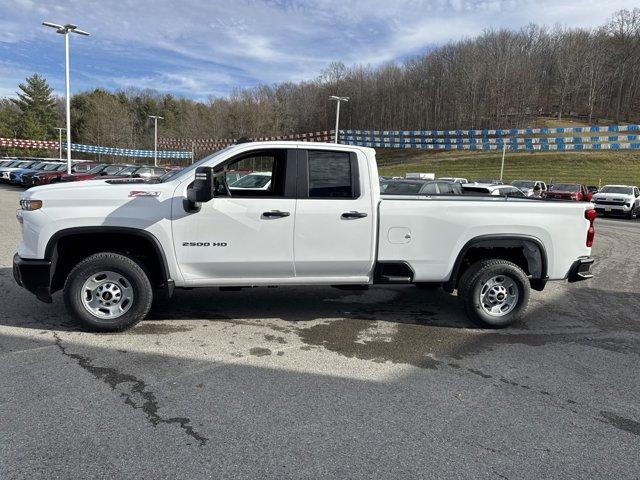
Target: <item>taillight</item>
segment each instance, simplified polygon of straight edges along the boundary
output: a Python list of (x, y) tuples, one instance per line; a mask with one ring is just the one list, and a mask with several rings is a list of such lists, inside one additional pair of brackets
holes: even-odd
[(597, 216), (597, 211), (593, 209), (589, 209), (585, 211), (585, 218), (590, 221), (589, 226), (587, 233), (586, 244), (587, 247), (592, 247), (594, 239), (595, 233), (594, 222)]

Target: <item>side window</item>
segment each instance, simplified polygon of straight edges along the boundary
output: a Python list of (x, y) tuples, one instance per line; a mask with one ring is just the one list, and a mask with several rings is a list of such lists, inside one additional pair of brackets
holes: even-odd
[(454, 189), (452, 184), (447, 182), (438, 182), (437, 186), (438, 184), (439, 193), (445, 195), (450, 195), (455, 194)]
[[(285, 183), (287, 151), (283, 149), (272, 150), (254, 151), (234, 159), (225, 165), (225, 181), (231, 197), (269, 197), (285, 195)], [(224, 184), (216, 181), (216, 194), (222, 196), (227, 194)], [(241, 176), (237, 172), (242, 172)]]
[(506, 196), (513, 197), (523, 197), (525, 196), (524, 193), (518, 190), (514, 189), (504, 189)]
[(438, 190), (436, 184), (437, 183), (427, 183), (421, 188), (420, 193), (423, 194), (431, 195), (438, 194)]
[(351, 161), (351, 157), (349, 153), (345, 152), (332, 152), (326, 151), (308, 150), (308, 184), (309, 188), (308, 192), (309, 198), (356, 198), (358, 193), (356, 187), (357, 177), (356, 170), (358, 165)]
[(634, 193), (636, 197), (640, 196), (640, 189), (636, 187), (634, 190)]

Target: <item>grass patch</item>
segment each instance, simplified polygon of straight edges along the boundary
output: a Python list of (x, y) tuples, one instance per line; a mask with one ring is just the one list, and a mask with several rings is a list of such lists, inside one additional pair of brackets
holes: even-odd
[[(584, 183), (590, 185), (621, 184), (640, 185), (640, 151), (589, 151), (582, 152), (507, 152), (503, 178), (505, 183), (518, 179), (544, 180), (549, 183), (566, 182)], [(470, 180), (477, 178), (499, 178), (500, 174), (502, 152), (482, 152), (460, 151), (438, 152), (409, 149), (377, 149), (377, 158), (381, 175), (403, 175), (407, 172), (424, 172), (435, 173), (437, 177), (448, 176), (464, 177)]]

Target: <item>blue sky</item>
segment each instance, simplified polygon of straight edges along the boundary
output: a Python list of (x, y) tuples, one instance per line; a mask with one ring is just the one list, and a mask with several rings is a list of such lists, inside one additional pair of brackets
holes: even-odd
[(518, 28), (532, 22), (549, 25), (592, 27), (602, 25), (615, 10), (637, 6), (637, 0), (429, 0), (372, 0), (368, 1), (322, 0), (188, 0), (184, 1), (88, 0), (0, 0), (0, 96), (13, 96), (19, 82), (34, 72), (42, 73), (59, 93), (64, 91), (64, 54), (62, 37), (49, 28), (39, 26), (43, 20), (59, 23), (74, 23), (92, 33), (90, 37), (71, 36), (72, 91), (101, 87), (113, 90), (131, 87), (150, 88), (196, 99), (227, 95), (234, 88), (316, 78), (330, 61), (376, 65), (421, 53), (448, 41), (476, 35), (489, 27)]

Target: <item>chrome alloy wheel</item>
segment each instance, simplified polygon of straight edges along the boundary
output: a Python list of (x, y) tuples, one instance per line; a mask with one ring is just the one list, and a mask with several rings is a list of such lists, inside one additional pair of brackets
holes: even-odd
[(126, 277), (119, 273), (111, 271), (102, 271), (92, 275), (84, 283), (81, 291), (82, 303), (85, 309), (91, 314), (97, 317), (105, 319), (114, 319), (123, 315), (130, 309), (133, 304), (134, 296), (132, 285)]
[(504, 316), (511, 312), (516, 306), (518, 302), (519, 294), (518, 288), (516, 284), (510, 277), (503, 275), (497, 275), (486, 281), (482, 286), (479, 293), (479, 300), (483, 310), (488, 314), (492, 316)]

